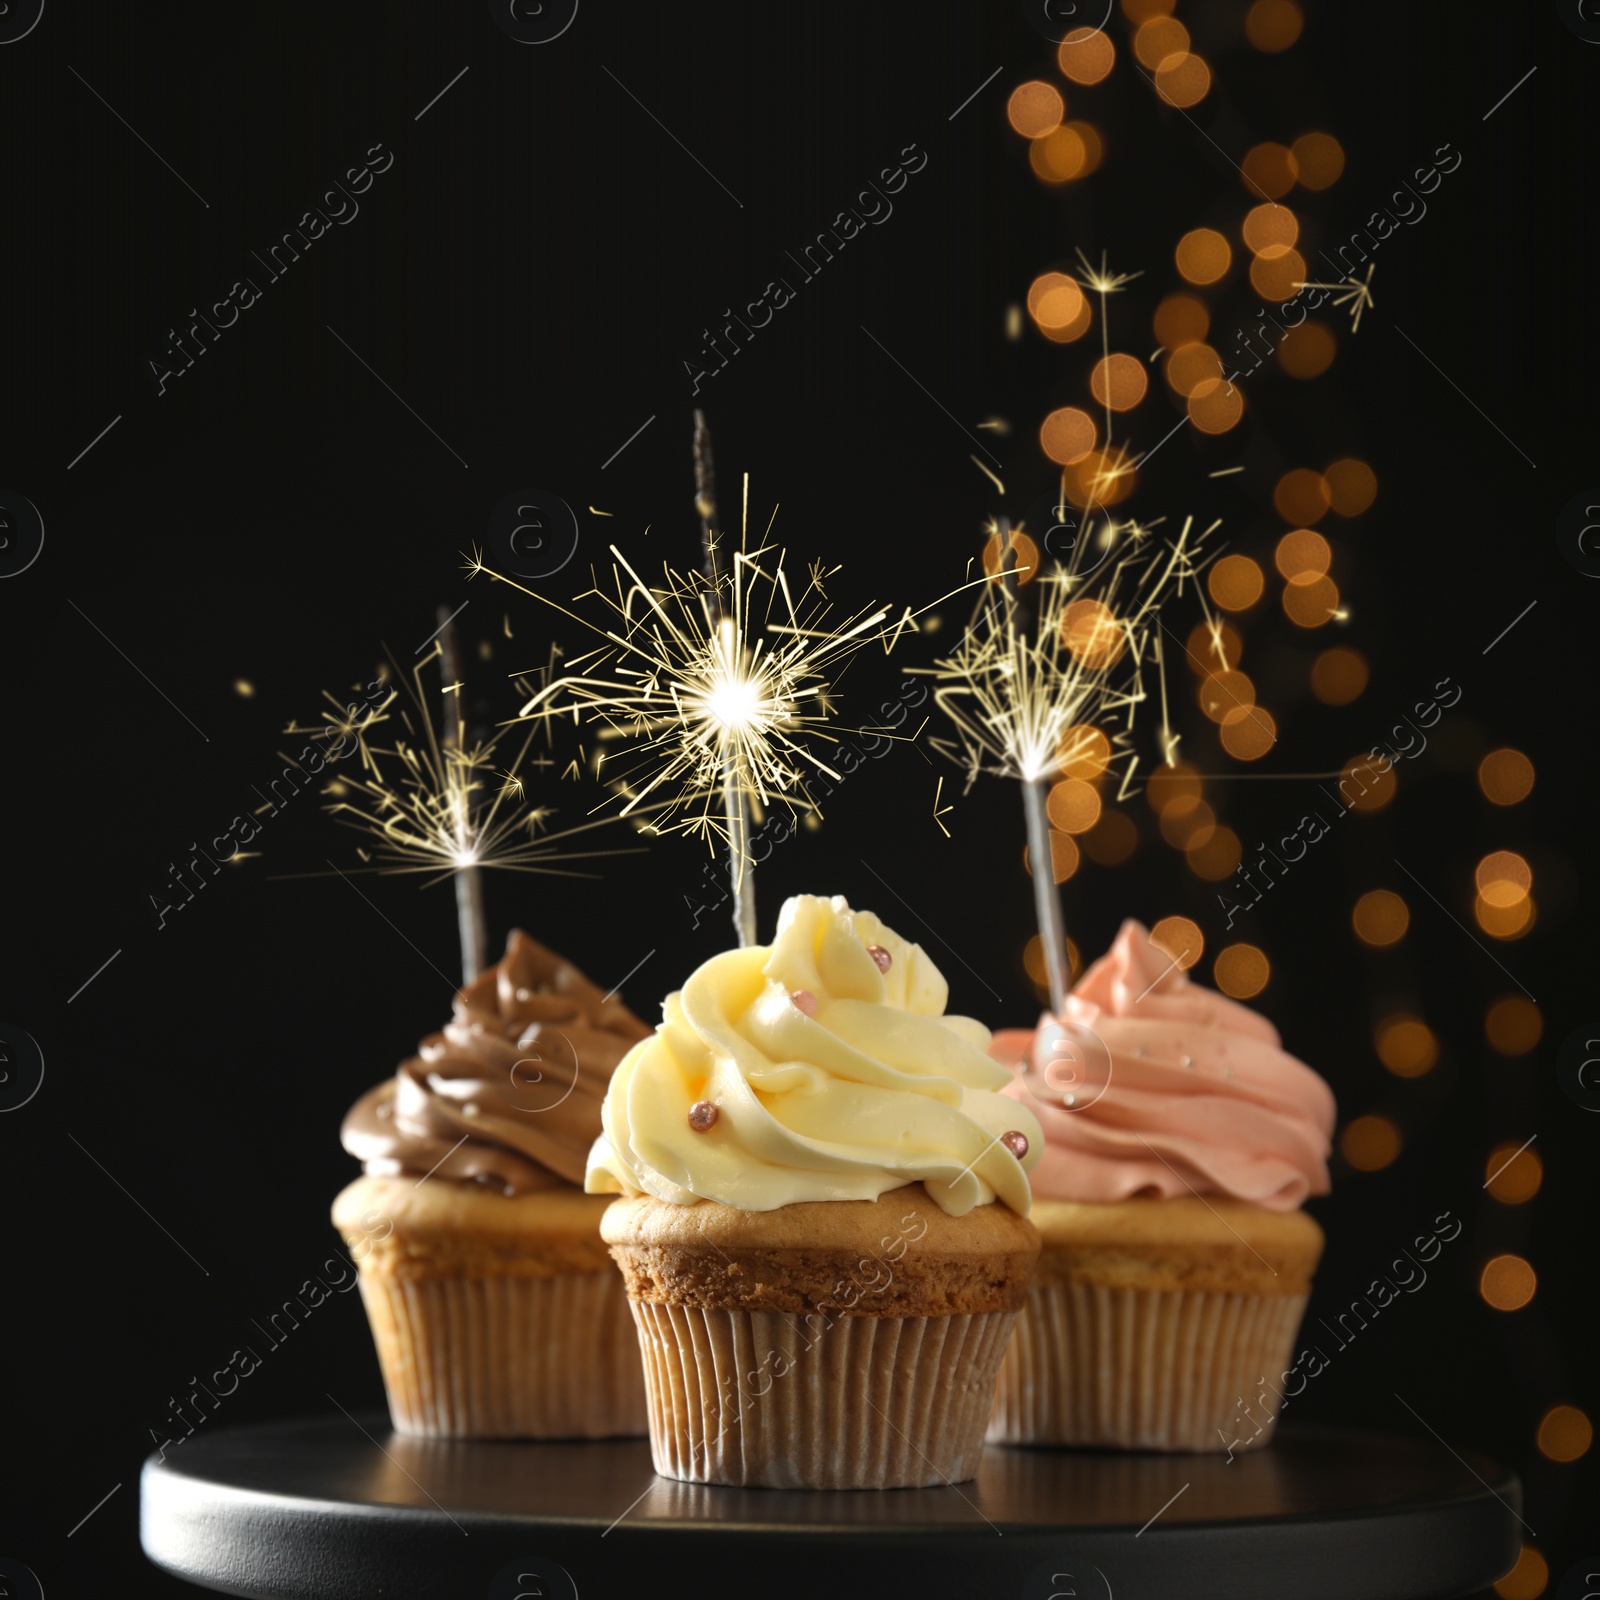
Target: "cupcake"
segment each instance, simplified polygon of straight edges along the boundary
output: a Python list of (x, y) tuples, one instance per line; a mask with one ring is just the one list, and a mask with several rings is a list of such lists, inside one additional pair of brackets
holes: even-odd
[(1322, 1231), (1299, 1207), (1308, 1195), (1326, 1193), (1335, 1100), (1321, 1077), (1280, 1048), (1277, 1030), (1260, 1015), (1189, 980), (1137, 922), (1127, 921), (1109, 951), (1082, 976), (1059, 1019), (1046, 1016), (1037, 1031), (1002, 1031), (991, 1051), (1016, 1074), (1004, 1093), (1036, 1114), (1046, 1143), (1032, 1176), (1035, 1222), (1043, 1241), (1038, 1270), (1000, 1375), (989, 1438), (1005, 1442), (1194, 1451), (1248, 1448), (1270, 1438), (1278, 1407), (1259, 1393), (1285, 1370), (1322, 1247)]
[(437, 1437), (602, 1437), (645, 1432), (644, 1399), (636, 1339), (620, 1281), (598, 1232), (606, 1202), (582, 1192), (586, 1152), (601, 1129), (601, 1102), (614, 1067), (650, 1030), (622, 1005), (525, 933), (512, 932), (504, 959), (458, 991), (452, 1021), (352, 1108), (342, 1125), (342, 1142), (365, 1170), (334, 1202), (333, 1219), (359, 1265), (360, 1288), (379, 1354), (394, 1428), (401, 1433)]
[(797, 897), (785, 903), (773, 944), (733, 950), (706, 961), (665, 1004), (663, 1025), (621, 1061), (604, 1102), (604, 1133), (589, 1156), (588, 1190), (622, 1194), (602, 1219), (602, 1233), (623, 1273), (642, 1348), (654, 1467), (664, 1476), (697, 1482), (815, 1488), (874, 1488), (951, 1483), (975, 1474), (998, 1367), (1037, 1256), (1026, 1170), (1037, 1158), (1041, 1132), (1029, 1110), (999, 1095), (1010, 1075), (987, 1056), (988, 1030), (970, 1019), (944, 1015), (947, 984), (923, 951), (840, 898)]

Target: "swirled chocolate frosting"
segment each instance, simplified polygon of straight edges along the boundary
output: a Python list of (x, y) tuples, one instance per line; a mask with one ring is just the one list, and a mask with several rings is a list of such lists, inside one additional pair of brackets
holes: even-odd
[(511, 932), (504, 958), (457, 992), (450, 1024), (421, 1042), (416, 1056), (402, 1063), (393, 1078), (367, 1092), (342, 1122), (341, 1142), (372, 1177), (403, 1174), (485, 1184), (511, 1196), (561, 1183), (583, 1184), (587, 1152), (602, 1128), (601, 1106), (613, 1070), (629, 1049), (652, 1032), (617, 999), (610, 999), (575, 967), (520, 931)]

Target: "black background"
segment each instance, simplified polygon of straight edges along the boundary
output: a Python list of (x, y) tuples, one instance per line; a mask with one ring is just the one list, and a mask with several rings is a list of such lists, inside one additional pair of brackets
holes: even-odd
[[(1186, 0), (1179, 9), (1220, 80), (1191, 120), (1162, 106), (1135, 73), (1119, 15), (1117, 71), (1068, 100), (1107, 136), (1106, 166), (1062, 195), (1041, 189), (1003, 115), (1010, 86), (1056, 70), (1019, 2), (932, 6), (585, 5), (561, 39), (532, 48), (505, 38), (482, 5), (131, 9), (51, 3), (33, 34), (0, 50), (6, 390), (0, 485), (34, 501), (48, 528), (41, 559), (4, 585), (6, 940), (0, 1016), (38, 1039), (48, 1066), (40, 1094), (0, 1121), (9, 1254), (4, 1341), (9, 1435), (0, 1552), (28, 1562), (51, 1594), (188, 1593), (137, 1552), (137, 1469), (168, 1409), (329, 1255), (328, 1203), (354, 1170), (335, 1136), (344, 1108), (446, 1016), (456, 962), (451, 891), (401, 879), (286, 876), (356, 866), (355, 841), (301, 794), (262, 830), (261, 858), (227, 868), (161, 928), (148, 905), (191, 843), (222, 831), (281, 767), (282, 727), (424, 639), (446, 603), (474, 651), (473, 712), (486, 729), (515, 704), (502, 674), (545, 660), (552, 613), (461, 571), (504, 494), (547, 489), (579, 512), (579, 556), (547, 589), (565, 601), (611, 539), (639, 562), (694, 562), (686, 369), (707, 327), (787, 274), (796, 300), (700, 391), (715, 427), (728, 521), (742, 470), (795, 556), (839, 562), (838, 603), (924, 603), (957, 586), (993, 512), (1018, 513), (1051, 487), (1032, 435), (1043, 412), (1084, 393), (1084, 350), (1004, 338), (1005, 308), (1077, 248), (1144, 275), (1113, 308), (1120, 345), (1142, 356), (1177, 234), (1207, 221), (1234, 231), (1250, 198), (1224, 154), (1322, 126), (1349, 158), (1334, 190), (1288, 200), (1323, 243), (1345, 234), (1443, 143), (1462, 153), (1423, 221), (1379, 249), (1375, 309), (1322, 380), (1248, 379), (1245, 423), (1216, 441), (1182, 428), (1147, 473), (1131, 512), (1223, 517), (1229, 546), (1269, 561), (1277, 474), (1357, 453), (1378, 471), (1378, 503), (1338, 532), (1337, 576), (1374, 679), (1353, 707), (1325, 709), (1305, 689), (1315, 646), (1266, 602), (1245, 622), (1246, 662), (1282, 732), (1263, 772), (1336, 769), (1448, 675), (1464, 694), (1385, 812), (1355, 819), (1250, 916), (1275, 973), (1259, 1004), (1337, 1090), (1342, 1118), (1378, 1110), (1404, 1128), (1405, 1153), (1380, 1174), (1337, 1168), (1312, 1316), (1359, 1293), (1393, 1253), (1447, 1208), (1467, 1224), (1417, 1292), (1335, 1358), (1300, 1414), (1420, 1433), (1397, 1392), (1449, 1442), (1516, 1463), (1553, 1582), (1594, 1543), (1598, 1453), (1555, 1467), (1533, 1449), (1536, 1420), (1556, 1400), (1600, 1410), (1588, 1354), (1599, 1309), (1589, 1237), (1597, 1127), (1558, 1088), (1556, 1046), (1586, 1022), (1588, 638), (1597, 595), (1559, 556), (1554, 521), (1591, 463), (1578, 455), (1596, 327), (1586, 268), (1594, 185), (1579, 108), (1600, 60), (1551, 7), (1318, 6), (1287, 57), (1244, 46), (1237, 0)], [(758, 878), (764, 931), (787, 893), (842, 892), (930, 946), (960, 1012), (1026, 1024), (1037, 1006), (1019, 958), (1032, 921), (1015, 793), (991, 781), (934, 825), (935, 766), (908, 746), (863, 768)], [(702, 848), (670, 838), (584, 878), (490, 877), (494, 938), (520, 923), (610, 985), (653, 950), (626, 990), (642, 1013), (731, 936), (722, 910), (693, 922)], [(203, 1426), (382, 1403), (369, 1337), (355, 1295), (318, 1310)], [(1191, 915), (1219, 949), (1224, 919), (1136, 798), (1142, 843), (1124, 868), (1085, 867), (1065, 888), (1072, 934), (1092, 954), (1127, 916)], [(1469, 926), (1472, 864), (1491, 847), (1529, 856), (1542, 917), (1529, 938), (1485, 952), (1394, 867), (1398, 858)], [(910, 143), (928, 154), (889, 217), (804, 284), (784, 261)], [(396, 157), (340, 226), (271, 285), (250, 261), (377, 143)], [(253, 274), (263, 297), (163, 395), (149, 372), (173, 328)], [(1372, 1022), (1398, 1005), (1428, 1017), (1444, 1055), (1427, 1078), (1401, 1083), (1373, 1055)], [(1214, 784), (1207, 795), (1248, 844), (1305, 808), (1296, 782)], [(1481, 1191), (1488, 1149), (1535, 1132), (1546, 1176), (1534, 1203), (1507, 1209)], [(1510, 1063), (1486, 1049), (1483, 1007), (1522, 984), (1546, 1014), (1540, 1050)], [(1477, 753), (1502, 742), (1528, 750), (1540, 774), (1529, 802), (1496, 812), (1471, 780)], [(1368, 952), (1349, 935), (1350, 903), (1374, 885), (1406, 895), (1412, 931), (1393, 953)], [(1533, 1305), (1508, 1317), (1477, 1298), (1477, 1269), (1498, 1248), (1527, 1253), (1541, 1276)], [(842, 711), (867, 717), (937, 640), (851, 667)], [(1236, 772), (1176, 668), (1184, 755), (1206, 771)], [(962, 435), (989, 416), (1010, 418), (998, 498)], [(1179, 418), (1159, 381), (1129, 427), (1146, 450)], [(537, 795), (576, 821), (600, 794), (549, 777)], [(1215, 313), (1219, 331), (1254, 309), (1237, 265)], [(1402, 327), (1515, 441), (1514, 446), (1395, 331)]]

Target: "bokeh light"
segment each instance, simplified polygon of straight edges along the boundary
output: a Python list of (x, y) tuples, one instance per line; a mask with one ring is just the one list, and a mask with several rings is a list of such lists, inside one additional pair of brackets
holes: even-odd
[(1185, 853), (1188, 867), (1204, 881), (1217, 882), (1232, 875), (1239, 866), (1242, 854), (1241, 841), (1232, 829), (1224, 825), (1218, 825), (1212, 828), (1204, 840), (1191, 846)]
[(1265, 988), (1270, 976), (1270, 963), (1262, 949), (1247, 943), (1235, 943), (1224, 948), (1217, 956), (1213, 966), (1213, 975), (1217, 988), (1230, 997), (1243, 1000), (1256, 996)]
[[(1080, 863), (1080, 853), (1072, 836), (1052, 828), (1048, 834), (1050, 848), (1052, 879), (1057, 884), (1067, 881), (1074, 875)], [(1030, 849), (1025, 846), (1023, 851), (1024, 869), (1031, 877), (1033, 870)]]
[(1062, 475), (1062, 495), (1067, 502), (1081, 509), (1092, 503), (1107, 506), (1117, 504), (1132, 493), (1137, 484), (1137, 474), (1132, 461), (1120, 448), (1114, 452), (1096, 449), (1066, 468)]
[(1509, 906), (1526, 897), (1532, 887), (1532, 871), (1524, 857), (1511, 851), (1494, 851), (1483, 857), (1475, 870), (1475, 880), (1480, 896), (1490, 905)]
[(1084, 147), (1083, 165), (1078, 177), (1087, 176), (1098, 168), (1102, 161), (1104, 153), (1104, 142), (1097, 128), (1085, 120), (1072, 120), (1064, 125), (1078, 136)]
[(1508, 1141), (1498, 1145), (1490, 1152), (1485, 1165), (1485, 1181), (1483, 1186), (1496, 1200), (1509, 1205), (1523, 1204), (1536, 1195), (1542, 1182), (1543, 1169), (1540, 1157), (1530, 1148), (1523, 1148)]
[(1481, 759), (1477, 772), (1478, 784), (1485, 797), (1493, 804), (1504, 807), (1515, 805), (1527, 797), (1534, 785), (1535, 775), (1533, 764), (1525, 754), (1513, 748), (1503, 747), (1490, 752)]
[[(1038, 990), (1048, 995), (1048, 977), (1045, 965), (1042, 938), (1036, 933), (1028, 940), (1023, 953), (1023, 961), (1025, 972)], [(1070, 980), (1075, 980), (1081, 970), (1081, 955), (1075, 942), (1069, 937), (1067, 941), (1067, 955)]]
[(1540, 1422), (1537, 1434), (1538, 1449), (1550, 1460), (1565, 1463), (1580, 1459), (1589, 1449), (1593, 1440), (1593, 1427), (1587, 1415), (1576, 1406), (1560, 1404), (1550, 1408)]
[(1133, 356), (1123, 353), (1113, 353), (1097, 361), (1091, 373), (1090, 386), (1094, 399), (1114, 411), (1129, 411), (1144, 398), (1148, 385), (1148, 377), (1143, 363)]
[(1181, 57), (1189, 52), (1190, 36), (1183, 24), (1169, 14), (1152, 18), (1139, 26), (1134, 36), (1133, 47), (1136, 58), (1150, 71), (1154, 72), (1171, 57)]
[(1094, 449), (1098, 438), (1096, 422), (1088, 413), (1074, 406), (1055, 410), (1048, 414), (1041, 425), (1039, 434), (1041, 447), (1048, 458), (1060, 465), (1072, 465), (1084, 459)]
[(1336, 514), (1344, 518), (1352, 518), (1361, 514), (1370, 507), (1377, 494), (1377, 479), (1371, 467), (1359, 459), (1347, 458), (1333, 462), (1323, 474), (1324, 498)]
[(1121, 0), (1122, 10), (1130, 22), (1136, 26), (1154, 18), (1169, 15), (1175, 10), (1176, 0)]
[(1127, 637), (1111, 609), (1099, 599), (1084, 598), (1069, 603), (1062, 612), (1061, 635), (1064, 648), (1086, 669), (1095, 670), (1111, 665), (1121, 656), (1126, 647)]
[(1413, 1078), (1423, 1076), (1436, 1065), (1439, 1053), (1438, 1042), (1432, 1030), (1422, 1019), (1406, 1013), (1396, 1013), (1384, 1018), (1375, 1029), (1374, 1043), (1377, 1053), (1385, 1068), (1398, 1077)]
[(1367, 944), (1376, 947), (1387, 947), (1397, 942), (1405, 935), (1409, 922), (1409, 910), (1404, 900), (1391, 890), (1375, 889), (1365, 893), (1357, 900), (1352, 913), (1352, 924), (1357, 937)]
[(1544, 1032), (1542, 1013), (1534, 1002), (1521, 996), (1509, 995), (1498, 998), (1488, 1007), (1485, 1017), (1485, 1033), (1491, 1047), (1502, 1055), (1513, 1057), (1529, 1054), (1538, 1044)]
[(1274, 553), (1274, 563), (1281, 576), (1292, 581), (1328, 573), (1332, 558), (1331, 546), (1321, 534), (1309, 529), (1297, 529), (1284, 534), (1279, 540)]
[(1084, 175), (1088, 165), (1088, 153), (1083, 139), (1072, 126), (1062, 125), (1045, 135), (1032, 141), (1029, 151), (1030, 163), (1036, 175), (1047, 184), (1060, 185)]
[(1051, 786), (1047, 798), (1047, 813), (1052, 826), (1070, 836), (1087, 832), (1097, 822), (1101, 811), (1101, 801), (1098, 793), (1090, 783), (1076, 778), (1066, 778)]
[(1174, 293), (1165, 297), (1157, 308), (1153, 320), (1153, 331), (1158, 342), (1170, 352), (1185, 344), (1198, 343), (1204, 340), (1209, 330), (1210, 318), (1206, 305), (1197, 297), (1184, 293)]
[(1208, 841), (1215, 829), (1215, 816), (1211, 807), (1204, 800), (1182, 799), (1167, 805), (1161, 812), (1159, 825), (1162, 836), (1174, 848), (1186, 851), (1201, 847)]
[(1057, 745), (1057, 764), (1062, 776), (1087, 781), (1094, 781), (1102, 775), (1108, 765), (1111, 753), (1111, 742), (1101, 730), (1088, 724), (1076, 724), (1065, 731)]
[(1246, 187), (1258, 198), (1279, 199), (1293, 187), (1298, 175), (1298, 165), (1293, 153), (1286, 147), (1273, 141), (1253, 146), (1240, 165)]
[(1303, 257), (1292, 247), (1270, 254), (1258, 254), (1252, 262), (1249, 271), (1251, 284), (1262, 297), (1270, 301), (1283, 302), (1292, 299), (1305, 279), (1306, 269)]
[(1549, 1577), (1548, 1564), (1542, 1554), (1532, 1546), (1523, 1544), (1513, 1569), (1494, 1584), (1494, 1591), (1505, 1600), (1536, 1600), (1546, 1589)]
[(1174, 803), (1199, 800), (1202, 792), (1202, 782), (1194, 767), (1185, 762), (1180, 761), (1154, 768), (1145, 784), (1145, 796), (1150, 807), (1159, 815)]
[(1273, 501), (1276, 510), (1290, 524), (1309, 526), (1321, 520), (1329, 505), (1329, 490), (1323, 475), (1306, 468), (1295, 468), (1284, 474), (1274, 488)]
[(1281, 599), (1282, 608), (1285, 614), (1295, 625), (1308, 630), (1326, 625), (1337, 616), (1340, 606), (1340, 595), (1336, 583), (1327, 575), (1313, 575), (1305, 578), (1292, 580), (1285, 586)]
[(1507, 905), (1496, 904), (1480, 893), (1475, 897), (1473, 909), (1475, 919), (1481, 929), (1492, 937), (1505, 941), (1517, 940), (1532, 930), (1536, 916), (1536, 903), (1532, 894), (1527, 894)]
[(1353, 757), (1342, 769), (1338, 790), (1341, 801), (1352, 810), (1369, 813), (1380, 810), (1393, 800), (1398, 785), (1392, 763), (1382, 768), (1370, 755)]
[(1304, 24), (1303, 14), (1294, 0), (1254, 0), (1245, 18), (1245, 36), (1254, 48), (1265, 53), (1279, 53), (1291, 47), (1299, 37)]
[(1259, 565), (1251, 558), (1238, 554), (1229, 554), (1213, 563), (1207, 574), (1207, 587), (1213, 601), (1221, 608), (1234, 612), (1247, 610), (1260, 599), (1264, 589), (1264, 576)]
[(1504, 1311), (1519, 1310), (1531, 1301), (1537, 1289), (1537, 1275), (1529, 1262), (1519, 1255), (1507, 1253), (1492, 1257), (1481, 1270), (1479, 1284), (1480, 1296), (1493, 1308)]
[(1351, 703), (1364, 691), (1369, 680), (1369, 668), (1365, 657), (1358, 649), (1342, 646), (1336, 646), (1321, 652), (1313, 663), (1311, 677), (1313, 693), (1325, 704), (1339, 706)]
[(1037, 543), (1021, 528), (1009, 529), (1004, 544), (998, 531), (991, 534), (985, 544), (982, 560), (986, 576), (993, 579), (999, 574), (1003, 557), (1007, 548), (1015, 551), (1015, 567), (1018, 583), (1023, 586), (1033, 581), (1040, 569), (1040, 555)]
[(1190, 396), (1202, 385), (1216, 384), (1222, 377), (1222, 364), (1216, 352), (1204, 343), (1192, 342), (1181, 345), (1172, 351), (1165, 368), (1166, 381), (1175, 392), (1186, 397)]
[(1203, 712), (1213, 722), (1221, 724), (1229, 711), (1237, 707), (1248, 707), (1255, 704), (1255, 692), (1252, 680), (1244, 673), (1235, 669), (1226, 669), (1208, 675), (1198, 687), (1197, 698)]
[(1277, 741), (1276, 721), (1262, 706), (1235, 708), (1225, 715), (1220, 730), (1220, 741), (1225, 751), (1236, 760), (1247, 761), (1257, 760), (1266, 755)]
[(1215, 229), (1197, 228), (1183, 235), (1175, 249), (1175, 261), (1180, 274), (1189, 282), (1201, 285), (1215, 283), (1227, 273), (1231, 264), (1232, 252), (1226, 237)]
[(1102, 865), (1115, 866), (1129, 859), (1137, 846), (1138, 834), (1137, 826), (1125, 812), (1106, 808), (1093, 829), (1079, 840), (1081, 848), (1093, 860)]
[(1313, 131), (1296, 138), (1291, 151), (1296, 164), (1299, 184), (1310, 190), (1319, 191), (1330, 187), (1342, 174), (1345, 157), (1338, 140), (1325, 132)]
[(1045, 137), (1062, 123), (1066, 108), (1063, 95), (1052, 85), (1039, 79), (1019, 84), (1012, 92), (1007, 103), (1006, 113), (1011, 126), (1019, 134), (1031, 140)]
[(1212, 79), (1208, 65), (1200, 55), (1190, 53), (1168, 57), (1156, 71), (1154, 77), (1156, 90), (1162, 99), (1175, 107), (1187, 108), (1200, 102), (1209, 91)]
[(1202, 676), (1210, 672), (1237, 666), (1242, 656), (1242, 639), (1237, 629), (1227, 622), (1220, 622), (1215, 627), (1203, 621), (1194, 625), (1188, 637), (1185, 658), (1191, 670)]
[(1115, 62), (1115, 46), (1104, 30), (1079, 27), (1065, 36), (1058, 50), (1058, 64), (1061, 71), (1069, 80), (1082, 85), (1091, 85), (1101, 82), (1110, 72)]
[(1297, 242), (1299, 230), (1298, 220), (1292, 210), (1280, 204), (1269, 202), (1253, 207), (1245, 216), (1241, 231), (1246, 246), (1255, 254), (1270, 254), (1294, 246)]
[(1179, 970), (1187, 970), (1199, 960), (1204, 951), (1204, 938), (1199, 926), (1189, 919), (1181, 916), (1168, 916), (1157, 921), (1150, 931), (1150, 942), (1174, 961)]
[(1197, 429), (1207, 434), (1220, 434), (1234, 427), (1242, 416), (1244, 407), (1242, 391), (1234, 385), (1220, 378), (1208, 378), (1198, 383), (1188, 396), (1187, 409), (1190, 420)]
[(1402, 1146), (1400, 1131), (1392, 1121), (1379, 1115), (1363, 1115), (1352, 1120), (1342, 1131), (1339, 1141), (1340, 1154), (1353, 1169), (1365, 1172), (1378, 1171), (1392, 1164), (1400, 1153)]
[(1338, 349), (1337, 337), (1327, 324), (1310, 318), (1288, 331), (1278, 345), (1277, 355), (1280, 366), (1286, 375), (1304, 381), (1320, 376), (1332, 364)]
[(1030, 316), (1043, 330), (1054, 331), (1065, 329), (1081, 319), (1087, 307), (1087, 300), (1075, 279), (1063, 273), (1052, 271), (1039, 275), (1030, 286), (1027, 297), (1027, 305)]

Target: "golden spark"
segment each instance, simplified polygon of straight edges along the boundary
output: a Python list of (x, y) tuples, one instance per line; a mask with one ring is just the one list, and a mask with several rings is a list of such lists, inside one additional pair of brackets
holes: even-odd
[(821, 582), (832, 573), (815, 562), (797, 595), (785, 567), (785, 551), (764, 541), (750, 550), (744, 533), (721, 578), (663, 566), (660, 581), (647, 582), (614, 544), (609, 588), (599, 580), (572, 603), (590, 602), (601, 614), (598, 622), (488, 568), (475, 551), (467, 569), (510, 584), (582, 624), (602, 642), (529, 696), (519, 715), (524, 718), (592, 717), (601, 723), (604, 771), (627, 816), (654, 813), (641, 831), (729, 840), (727, 793), (730, 786), (755, 806), (783, 805), (793, 812), (816, 811), (807, 784), (816, 776), (841, 777), (827, 762), (825, 749), (845, 733), (896, 735), (885, 727), (851, 728), (834, 721), (835, 685), (854, 654), (872, 644), (889, 650), (914, 620), (910, 611), (893, 621), (890, 607), (867, 608), (835, 623)]
[(1375, 270), (1375, 262), (1369, 262), (1365, 279), (1358, 279), (1352, 275), (1335, 284), (1312, 282), (1295, 283), (1296, 289), (1321, 289), (1334, 294), (1333, 306), (1337, 307), (1352, 305), (1352, 335), (1356, 334), (1364, 310), (1373, 307), (1375, 303), (1370, 287), (1371, 279)]
[(929, 742), (965, 769), (967, 789), (981, 772), (1033, 782), (1052, 774), (1073, 752), (1061, 749), (1065, 735), (1076, 726), (1096, 726), (1127, 759), (1120, 798), (1127, 793), (1137, 761), (1130, 742), (1134, 710), (1146, 697), (1144, 680), (1158, 608), (1200, 571), (1202, 545), (1218, 523), (1195, 536), (1191, 517), (1175, 539), (1163, 542), (1149, 525), (1109, 521), (1096, 539), (1080, 539), (1068, 563), (1042, 575), (1033, 587), (1039, 614), (1030, 626), (1007, 583), (991, 579), (954, 651), (924, 671), (936, 679), (935, 702), (952, 723), (954, 737)]
[[(288, 732), (334, 732), (356, 740), (354, 768), (327, 786), (326, 793), (337, 797), (324, 808), (342, 823), (366, 834), (373, 844), (372, 872), (431, 874), (430, 884), (469, 868), (493, 868), (567, 876), (587, 876), (556, 867), (551, 863), (626, 852), (565, 850), (562, 842), (603, 824), (592, 821), (551, 833), (543, 831), (552, 812), (546, 807), (520, 810), (525, 785), (519, 773), (527, 760), (538, 726), (527, 727), (520, 741), (508, 740), (506, 727), (476, 742), (467, 739), (461, 695), (440, 708), (440, 726), (428, 709), (443, 697), (424, 690), (422, 672), (443, 654), (437, 640), (401, 683), (381, 705), (355, 719), (324, 713), (322, 727), (289, 727)], [(372, 729), (392, 724), (393, 737), (382, 743)], [(337, 713), (339, 701), (324, 695)]]

